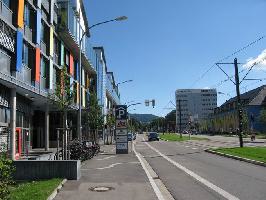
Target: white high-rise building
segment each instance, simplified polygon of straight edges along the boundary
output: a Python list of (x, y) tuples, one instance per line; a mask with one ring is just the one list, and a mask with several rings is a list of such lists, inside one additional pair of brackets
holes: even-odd
[[(206, 119), (211, 112), (212, 114), (215, 107), (216, 109), (217, 105), (217, 93), (216, 89), (178, 89), (175, 94), (176, 102), (176, 124), (177, 130), (179, 130), (180, 132), (180, 123), (181, 125), (181, 132), (182, 131), (188, 128), (189, 122), (196, 123), (203, 119)], [(181, 119), (181, 124), (180, 122)]]

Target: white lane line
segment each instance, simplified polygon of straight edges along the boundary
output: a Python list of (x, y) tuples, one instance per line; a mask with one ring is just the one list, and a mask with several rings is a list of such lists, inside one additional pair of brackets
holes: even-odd
[(159, 200), (165, 200), (161, 192), (155, 182), (148, 170), (141, 158), (140, 154), (137, 151), (136, 153), (135, 146), (134, 144), (133, 147), (133, 151), (141, 164), (143, 169), (144, 169), (145, 172), (152, 187), (158, 199)]
[(240, 199), (235, 196), (222, 189), (205, 179), (198, 175), (192, 171), (186, 168), (180, 164), (171, 159), (153, 147), (149, 144), (145, 142), (146, 145), (148, 146), (157, 153), (169, 162), (195, 179), (199, 182), (205, 185), (219, 194), (225, 198), (229, 200), (238, 200)]
[(189, 148), (191, 146), (186, 146), (184, 147)]
[(199, 149), (197, 148), (191, 148), (194, 150)]
[(116, 165), (120, 165), (124, 163), (116, 163), (109, 165), (110, 166), (99, 168), (95, 168), (100, 170), (112, 168), (116, 166)]
[(95, 159), (98, 161), (106, 160), (112, 158), (117, 157), (115, 156), (110, 156), (100, 159)]

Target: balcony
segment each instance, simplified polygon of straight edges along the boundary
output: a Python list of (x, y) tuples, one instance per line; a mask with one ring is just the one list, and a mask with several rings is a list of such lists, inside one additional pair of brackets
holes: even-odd
[(41, 46), (40, 44), (41, 50), (45, 55), (47, 55), (47, 52), (46, 45), (42, 40), (41, 42)]
[(7, 55), (7, 54), (0, 50), (0, 65), (1, 67), (0, 72), (2, 72), (2, 73), (10, 75), (10, 71), (11, 57)]
[[(79, 39), (77, 29), (79, 28), (75, 26), (75, 22), (78, 21), (78, 20), (74, 11), (71, 4), (71, 1), (62, 1), (58, 2), (57, 1), (58, 7), (59, 19), (58, 26), (58, 30), (60, 39), (63, 40), (64, 43), (69, 50), (70, 48), (72, 52), (74, 56), (75, 57), (79, 57)], [(84, 41), (84, 46), (82, 54), (82, 66), (83, 64), (85, 70), (88, 71), (93, 74), (97, 74), (96, 73), (95, 69), (96, 55), (93, 49), (86, 40), (86, 44)]]
[(31, 29), (27, 26), (25, 24), (24, 29), (24, 36), (29, 40), (32, 42), (33, 40), (33, 36), (32, 29)]
[(46, 11), (47, 12), (49, 13), (49, 1), (47, 0), (42, 0), (41, 5), (42, 3), (42, 5)]
[(113, 85), (109, 78), (107, 76), (106, 81), (106, 89), (108, 93), (112, 99), (116, 104), (119, 104), (120, 103), (120, 99), (118, 93), (116, 91), (115, 87), (113, 87)]
[(2, 0), (0, 0), (0, 14), (3, 18), (7, 20), (8, 23), (12, 24), (12, 18), (13, 12), (9, 9), (7, 5), (4, 4)]
[(31, 69), (27, 67), (29, 66), (26, 65), (24, 63), (20, 72), (16, 72), (17, 74), (17, 79), (18, 79), (30, 85), (31, 85)]

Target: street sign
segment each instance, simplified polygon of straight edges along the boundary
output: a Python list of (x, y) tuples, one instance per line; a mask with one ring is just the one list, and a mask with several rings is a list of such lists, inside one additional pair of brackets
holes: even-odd
[(120, 135), (116, 136), (116, 142), (119, 143), (127, 143), (128, 141), (128, 136), (126, 135)]
[(127, 105), (117, 105), (115, 109), (116, 113), (116, 119), (125, 119), (126, 121), (127, 117)]
[(116, 131), (116, 135), (119, 136), (123, 135), (127, 135), (127, 129), (117, 129)]
[(116, 154), (127, 154), (128, 152), (128, 142), (127, 119), (127, 106), (125, 105), (118, 105), (115, 107), (116, 125)]
[(127, 127), (127, 120), (116, 120), (116, 128), (121, 129), (126, 129)]

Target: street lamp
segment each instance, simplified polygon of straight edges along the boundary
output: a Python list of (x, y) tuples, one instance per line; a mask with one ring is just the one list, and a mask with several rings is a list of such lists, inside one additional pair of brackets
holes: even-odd
[(128, 109), (131, 105), (132, 106), (138, 105), (143, 103), (134, 103), (127, 106)]
[[(84, 31), (81, 36), (80, 32), (81, 34), (81, 27), (79, 26), (79, 49), (80, 47), (79, 52), (79, 106), (78, 123), (78, 136), (80, 140), (82, 140), (82, 136), (81, 117), (82, 112), (81, 109), (81, 74), (82, 66), (81, 62), (82, 58), (82, 42), (85, 35), (88, 34), (90, 29), (96, 26), (97, 26), (111, 22), (116, 21), (122, 21), (127, 19), (127, 17), (125, 16), (121, 16), (114, 19), (101, 22), (95, 24), (89, 27), (88, 26), (88, 30)], [(79, 19), (79, 23), (80, 25), (80, 16), (81, 12), (80, 9), (77, 18)]]

